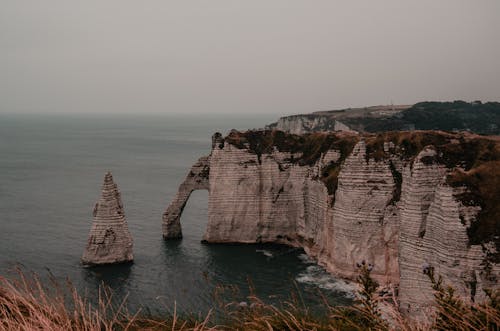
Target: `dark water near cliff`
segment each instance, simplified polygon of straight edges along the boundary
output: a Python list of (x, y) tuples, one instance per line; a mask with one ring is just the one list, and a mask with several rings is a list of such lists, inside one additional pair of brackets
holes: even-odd
[[(274, 120), (275, 116), (257, 116), (250, 118), (223, 116), (148, 116), (34, 116), (0, 115), (0, 274), (4, 274), (17, 265), (46, 277), (50, 272), (58, 279), (70, 278), (77, 288), (95, 298), (97, 289), (102, 282), (113, 288), (118, 299), (128, 294), (131, 308), (145, 306), (154, 311), (172, 307), (175, 300), (179, 309), (192, 312), (203, 311), (212, 305), (212, 295), (217, 284), (230, 284), (240, 287), (242, 297), (248, 293), (248, 279), (252, 282), (257, 294), (268, 301), (276, 300), (273, 294), (285, 299), (297, 287), (307, 303), (313, 305), (319, 301), (318, 290), (335, 303), (349, 303), (349, 296), (344, 290), (346, 284), (331, 277), (321, 268), (308, 261), (302, 252), (284, 247), (262, 247), (251, 245), (205, 245), (200, 242), (206, 226), (208, 192), (202, 191), (194, 192), (181, 219), (184, 236), (182, 241), (166, 242), (161, 238), (161, 215), (192, 163), (199, 157), (209, 152), (212, 133), (218, 130), (225, 133), (230, 129), (260, 127)], [(78, 264), (91, 225), (91, 213), (94, 203), (99, 196), (103, 176), (106, 170), (111, 170), (121, 191), (130, 230), (134, 238), (135, 264), (85, 269)]]

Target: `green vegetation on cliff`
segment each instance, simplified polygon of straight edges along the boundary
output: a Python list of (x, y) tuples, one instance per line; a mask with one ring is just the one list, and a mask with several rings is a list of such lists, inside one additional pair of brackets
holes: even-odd
[[(365, 136), (367, 152), (367, 159), (372, 158), (378, 161), (385, 159), (389, 159), (390, 155), (395, 153), (410, 161), (426, 146), (433, 146), (437, 153), (435, 157), (424, 157), (421, 161), (427, 164), (437, 163), (445, 165), (450, 170), (446, 180), (450, 186), (464, 188), (463, 193), (457, 193), (455, 197), (463, 204), (469, 206), (480, 206), (481, 210), (476, 221), (472, 223), (468, 229), (470, 244), (480, 244), (491, 241), (496, 243), (498, 252), (500, 252), (500, 139), (468, 134), (457, 134), (435, 131), (421, 131), (399, 132), (394, 131)], [(384, 142), (390, 142), (394, 145), (389, 152), (384, 151)], [(494, 261), (500, 262), (500, 253), (491, 257)]]
[(342, 119), (349, 126), (360, 131), (373, 132), (405, 130), (411, 129), (422, 130), (466, 131), (469, 131), (481, 134), (500, 134), (500, 102), (492, 102), (482, 103), (478, 101), (470, 103), (463, 101), (455, 101), (453, 102), (420, 102), (396, 114), (389, 116), (372, 117), (368, 116)]
[(412, 105), (403, 105), (373, 106), (369, 107), (315, 112), (307, 114), (293, 115), (280, 118), (278, 122), (270, 124), (268, 128), (280, 128), (301, 127), (304, 132), (313, 132), (330, 131), (335, 128), (338, 121), (359, 132), (369, 132), (374, 133), (388, 131), (423, 130), (466, 131), (488, 135), (500, 135), (500, 102), (483, 102), (479, 101), (469, 102), (462, 101), (444, 102), (425, 101)]
[(249, 131), (243, 132), (233, 131), (224, 139), (229, 143), (241, 149), (246, 148), (251, 152), (257, 154), (260, 161), (262, 154), (271, 154), (275, 147), (279, 152), (289, 152), (297, 155), (291, 157), (289, 161), (302, 166), (315, 164), (321, 157), (326, 152), (330, 150), (336, 150), (340, 152), (340, 159), (335, 162), (331, 162), (324, 167), (321, 171), (320, 179), (326, 186), (329, 194), (333, 195), (337, 189), (338, 179), (342, 163), (345, 159), (352, 151), (359, 138), (356, 134), (348, 133), (339, 133), (335, 134), (322, 132), (302, 135), (295, 135), (276, 130), (267, 130), (263, 131)]
[(290, 160), (293, 163), (297, 163), (300, 165), (311, 165), (318, 161), (322, 154), (329, 150), (339, 150), (344, 157), (350, 154), (355, 144), (359, 141), (359, 137), (354, 134), (335, 134), (322, 132), (302, 135), (289, 134), (278, 130), (253, 130), (242, 132), (233, 130), (224, 140), (238, 148), (243, 149), (247, 149), (251, 152), (257, 154), (260, 160), (261, 154), (269, 154), (273, 152), (274, 148), (281, 152), (288, 152), (300, 155)]

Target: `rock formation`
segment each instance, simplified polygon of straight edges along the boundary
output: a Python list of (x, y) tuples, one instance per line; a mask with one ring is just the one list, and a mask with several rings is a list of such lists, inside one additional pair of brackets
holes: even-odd
[(411, 107), (405, 105), (376, 106), (360, 108), (353, 108), (337, 110), (323, 111), (319, 111), (307, 114), (292, 115), (279, 118), (277, 122), (271, 124), (266, 128), (271, 129), (276, 129), (294, 134), (302, 134), (316, 132), (322, 132), (347, 131), (351, 132), (360, 131), (364, 131), (365, 127), (364, 122), (396, 115), (402, 111)]
[(192, 191), (197, 190), (204, 189), (208, 190), (209, 187), (208, 183), (209, 175), (209, 157), (202, 157), (192, 167), (186, 178), (180, 186), (176, 195), (171, 203), (163, 215), (163, 237), (166, 239), (177, 239), (182, 238), (182, 233), (179, 219)]
[(336, 120), (327, 115), (319, 114), (309, 115), (293, 115), (280, 118), (276, 123), (270, 125), (272, 128), (299, 135), (312, 132), (329, 131), (354, 131), (339, 120)]
[(441, 132), (392, 132), (375, 135), (360, 135), (348, 132), (320, 133), (298, 136), (275, 130), (232, 132), (224, 139), (219, 133), (213, 136), (212, 152), (194, 165), (163, 217), (164, 238), (179, 237), (181, 212), (191, 192), (196, 189), (209, 189), (208, 223), (204, 241), (215, 243), (237, 242), (244, 243), (279, 243), (300, 247), (334, 274), (351, 279), (358, 275), (356, 264), (364, 260), (374, 265), (372, 276), (383, 284), (398, 285), (402, 310), (418, 313), (432, 302), (431, 283), (421, 270), (424, 265), (430, 265), (463, 296), (471, 300), (483, 300), (485, 288), (497, 288), (500, 275), (498, 213), (499, 197), (500, 141), (496, 137), (488, 138), (464, 134), (452, 134)]
[[(464, 299), (474, 301), (481, 301), (485, 299), (484, 289), (497, 288), (500, 275), (500, 267), (496, 250), (488, 247), (493, 243), (484, 242), (480, 245), (472, 245), (466, 229), (481, 210), (479, 206), (464, 204), (456, 198), (462, 188), (454, 188), (447, 184), (445, 180), (447, 169), (441, 164), (422, 162), (426, 158), (435, 156), (437, 152), (430, 148), (419, 153), (411, 168), (406, 167), (403, 176), (401, 203), (399, 254), (400, 276), (399, 297), (401, 310), (413, 313), (424, 312), (429, 309), (429, 303), (433, 302), (433, 292), (429, 284), (429, 278), (422, 272), (423, 266), (432, 266), (436, 274), (442, 276), (447, 284), (453, 286)], [(492, 251), (497, 257), (492, 256)]]
[(86, 248), (82, 257), (82, 263), (85, 265), (95, 265), (121, 263), (133, 261), (133, 255), (132, 251), (133, 243), (125, 218), (123, 206), (120, 193), (113, 179), (112, 175), (109, 171), (105, 176), (100, 199), (95, 205), (93, 212), (93, 220)]

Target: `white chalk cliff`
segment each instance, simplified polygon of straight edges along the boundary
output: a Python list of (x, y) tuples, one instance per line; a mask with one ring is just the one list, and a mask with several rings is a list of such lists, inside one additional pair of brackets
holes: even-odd
[(302, 134), (311, 132), (326, 131), (350, 131), (355, 132), (351, 128), (339, 120), (332, 119), (331, 116), (323, 115), (307, 114), (305, 115), (293, 115), (279, 118), (277, 122), (271, 126), (276, 129), (294, 134)]
[(107, 172), (105, 176), (100, 199), (96, 203), (93, 212), (93, 221), (85, 250), (82, 257), (82, 263), (85, 265), (94, 265), (109, 264), (129, 262), (133, 261), (133, 243), (124, 214), (124, 210), (120, 193), (116, 185), (110, 172)]
[[(456, 196), (466, 188), (449, 186), (446, 179), (451, 169), (438, 161), (444, 156), (432, 146), (426, 146), (408, 156), (411, 146), (404, 142), (400, 147), (386, 136), (361, 136), (351, 133), (320, 133), (309, 136), (311, 140), (320, 139), (323, 145), (312, 145), (304, 138), (275, 131), (261, 131), (248, 133), (233, 132), (225, 139), (219, 134), (214, 135), (211, 154), (202, 158), (194, 165), (163, 216), (163, 234), (166, 239), (181, 237), (180, 215), (192, 190), (203, 189), (209, 190), (208, 225), (203, 239), (210, 243), (281, 243), (302, 248), (335, 275), (352, 279), (359, 273), (356, 264), (364, 260), (374, 265), (372, 276), (383, 285), (391, 284), (399, 287), (400, 306), (405, 311), (420, 313), (433, 301), (430, 280), (421, 272), (424, 265), (433, 266), (438, 274), (442, 275), (445, 282), (454, 286), (462, 296), (472, 300), (484, 300), (484, 288), (498, 288), (500, 268), (493, 256), (498, 256), (491, 242), (472, 244), (467, 232), (469, 225), (477, 220), (481, 207), (464, 205)], [(443, 133), (436, 136), (448, 145), (457, 142), (458, 136)], [(422, 132), (407, 133), (409, 141), (420, 141)], [(279, 137), (296, 143), (271, 142)], [(322, 147), (329, 138), (333, 142), (329, 148)], [(498, 142), (493, 142), (494, 148), (498, 149)], [(375, 142), (380, 149), (374, 152)]]

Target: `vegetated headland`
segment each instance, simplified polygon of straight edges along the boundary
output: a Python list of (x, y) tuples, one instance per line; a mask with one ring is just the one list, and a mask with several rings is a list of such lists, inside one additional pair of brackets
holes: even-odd
[[(343, 278), (356, 279), (358, 262), (366, 260), (374, 267), (370, 274), (387, 291), (396, 289), (398, 310), (408, 316), (424, 318), (433, 301), (432, 281), (420, 271), (425, 266), (433, 269), (446, 283), (454, 285), (457, 296), (472, 302), (486, 302), (489, 291), (498, 290), (500, 234), (499, 210), (500, 184), (500, 138), (495, 135), (481, 135), (466, 131), (419, 130), (368, 132), (360, 132), (336, 123), (327, 128), (322, 124), (323, 112), (285, 118), (289, 125), (281, 128), (279, 122), (263, 130), (233, 131), (224, 137), (220, 132), (213, 135), (211, 153), (200, 158), (189, 171), (177, 194), (163, 214), (163, 235), (165, 239), (182, 237), (180, 216), (192, 191), (201, 189), (209, 191), (209, 218), (204, 240), (209, 243), (278, 243), (303, 248), (307, 254), (333, 274)], [(424, 103), (392, 110), (397, 113), (419, 111), (431, 107), (430, 113), (443, 111), (441, 107), (457, 113), (483, 108), (497, 116), (497, 103)], [(395, 114), (379, 114), (387, 108), (374, 107), (368, 111), (377, 111), (381, 118)], [(357, 118), (369, 117), (363, 109)]]
[(446, 102), (438, 102), (426, 101), (411, 105), (397, 105), (375, 106), (359, 108), (351, 108), (316, 112), (282, 117), (277, 122), (270, 124), (267, 128), (275, 128), (297, 134), (309, 132), (344, 130), (352, 130), (360, 132), (372, 132), (412, 130), (468, 131), (480, 134), (500, 135), (500, 103), (475, 101), (471, 102), (460, 101)]
[[(93, 305), (71, 287), (63, 291), (59, 285), (48, 288), (35, 277), (20, 275), (15, 279), (0, 278), (0, 329), (103, 330), (141, 329), (202, 330), (451, 330), (497, 330), (500, 324), (499, 276), (500, 217), (500, 139), (497, 133), (499, 103), (422, 103), (411, 106), (388, 106), (316, 113), (283, 118), (265, 130), (232, 131), (226, 136), (214, 134), (209, 154), (200, 158), (189, 171), (163, 216), (163, 237), (168, 240), (182, 238), (181, 215), (192, 190), (209, 190), (209, 218), (204, 240), (208, 243), (276, 243), (303, 248), (307, 254), (335, 275), (357, 281), (359, 289), (355, 306), (334, 308), (326, 303), (322, 313), (313, 312), (301, 303), (300, 294), (278, 305), (267, 304), (251, 293), (244, 301), (214, 300), (214, 309), (208, 315), (177, 313), (174, 303), (171, 314), (155, 316), (142, 312), (128, 312), (124, 302), (116, 306), (108, 289), (103, 289), (97, 305)], [(446, 117), (462, 119), (460, 127), (446, 128)], [(431, 124), (439, 130), (414, 130)], [(232, 287), (222, 284), (221, 293)]]

